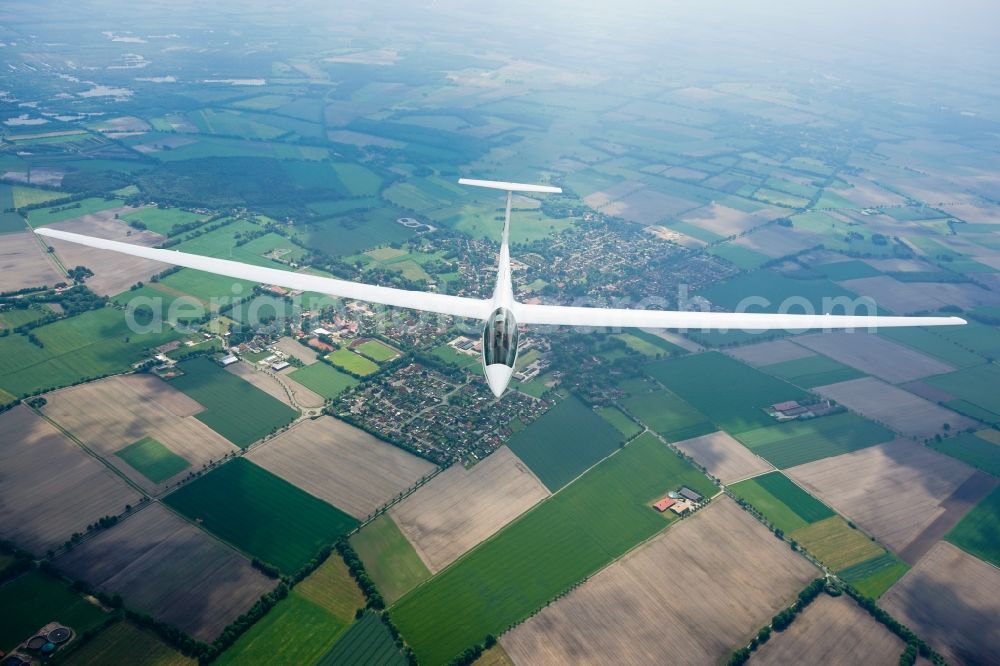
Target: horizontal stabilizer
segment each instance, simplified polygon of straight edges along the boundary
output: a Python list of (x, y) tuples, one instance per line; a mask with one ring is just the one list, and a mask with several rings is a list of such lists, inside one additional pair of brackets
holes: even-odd
[(460, 184), (502, 190), (512, 192), (558, 193), (562, 192), (561, 188), (543, 185), (514, 183), (508, 182), (460, 178), (458, 182)]

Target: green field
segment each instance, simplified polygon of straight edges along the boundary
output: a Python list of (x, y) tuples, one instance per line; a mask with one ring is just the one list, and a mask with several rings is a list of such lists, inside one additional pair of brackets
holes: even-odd
[(351, 212), (311, 223), (301, 232), (303, 241), (308, 247), (319, 249), (335, 257), (350, 256), (369, 248), (396, 242), (403, 242), (415, 235), (414, 231), (397, 223), (397, 218), (407, 216), (405, 212), (381, 204), (371, 209)]
[(124, 312), (111, 308), (90, 311), (37, 328), (31, 331), (45, 347), (41, 348), (22, 335), (14, 334), (0, 337), (0, 387), (16, 396), (77, 383), (100, 376), (128, 370), (131, 364), (149, 356), (152, 349), (178, 337), (173, 329), (166, 327), (160, 333), (136, 334), (129, 330)]
[(31, 205), (43, 203), (67, 197), (70, 193), (64, 192), (45, 190), (32, 187), (20, 186), (12, 186), (11, 190), (13, 202), (13, 207), (18, 208)]
[(336, 162), (331, 165), (339, 180), (353, 197), (368, 197), (378, 194), (382, 186), (382, 178), (374, 172), (363, 165), (346, 162)]
[(124, 202), (119, 199), (106, 200), (102, 198), (94, 197), (67, 204), (62, 204), (49, 208), (33, 209), (28, 214), (28, 219), (33, 228), (110, 209), (123, 206)]
[(709, 480), (662, 444), (655, 436), (647, 433), (520, 518), (401, 600), (390, 611), (396, 625), (423, 664), (442, 664), (472, 644), (481, 643), (487, 634), (499, 635), (509, 626), (520, 621), (560, 593), (663, 528), (677, 517), (655, 512), (648, 503), (683, 484), (708, 497), (717, 489)]
[(623, 400), (621, 404), (625, 409), (650, 428), (672, 441), (680, 441), (712, 432), (717, 430), (702, 413), (671, 392), (658, 388), (652, 392), (636, 393)]
[(893, 439), (893, 433), (880, 425), (848, 412), (841, 413), (805, 420), (795, 420), (737, 433), (736, 438), (753, 451), (779, 468), (785, 468), (857, 450)]
[(187, 469), (190, 465), (185, 459), (169, 450), (161, 443), (150, 437), (144, 437), (136, 442), (114, 453), (133, 468), (154, 483), (159, 483)]
[(565, 399), (510, 439), (508, 445), (553, 493), (557, 491), (594, 464), (614, 451), (625, 438), (615, 428), (574, 397)]
[(124, 620), (106, 629), (71, 653), (65, 661), (59, 661), (70, 666), (104, 666), (108, 664), (130, 664), (136, 666), (195, 666), (196, 660), (186, 657), (163, 642), (153, 633)]
[(1000, 360), (1000, 330), (994, 327), (974, 321), (969, 321), (965, 326), (946, 327), (946, 329), (956, 329), (936, 331), (936, 333), (962, 347), (977, 353), (986, 358)]
[(48, 309), (43, 306), (37, 306), (21, 309), (11, 309), (0, 312), (0, 328), (15, 328), (20, 326), (37, 320), (45, 316)]
[(684, 349), (667, 341), (660, 337), (638, 329), (633, 329), (627, 333), (623, 333), (613, 336), (623, 341), (629, 348), (645, 356), (656, 358), (685, 353)]
[(881, 275), (881, 273), (870, 265), (860, 260), (849, 260), (820, 265), (811, 268), (831, 280), (844, 280), (874, 277)]
[[(813, 313), (824, 313), (823, 298), (848, 297), (852, 302), (856, 295), (825, 278), (805, 280), (791, 278), (771, 270), (762, 269), (748, 273), (744, 273), (726, 281), (715, 284), (698, 293), (717, 305), (734, 311), (747, 296), (762, 297), (768, 300), (769, 304), (749, 308), (747, 312), (777, 312), (784, 300), (793, 297), (798, 301), (805, 299), (811, 304)], [(803, 312), (801, 306), (789, 308), (789, 312)]]
[(341, 348), (329, 354), (326, 358), (335, 365), (351, 373), (364, 377), (372, 374), (378, 371), (379, 366), (366, 358), (345, 348)]
[(601, 407), (596, 410), (598, 414), (628, 439), (637, 435), (642, 431), (641, 427), (619, 409), (615, 407)]
[(856, 565), (886, 553), (880, 546), (859, 530), (850, 527), (848, 523), (837, 514), (828, 518), (798, 529), (788, 535), (810, 551), (815, 556), (828, 567), (836, 571)]
[(303, 580), (295, 586), (295, 593), (326, 610), (345, 625), (353, 621), (356, 610), (365, 606), (366, 600), (339, 554), (333, 552), (324, 563)]
[(91, 604), (72, 592), (64, 582), (38, 570), (34, 570), (11, 581), (0, 587), (0, 616), (4, 617), (0, 624), (0, 651), (9, 652), (21, 642), (31, 637), (35, 631), (44, 625), (55, 620), (79, 633), (97, 626), (103, 622), (106, 616), (97, 606)]
[(769, 405), (788, 400), (803, 400), (809, 395), (791, 384), (763, 373), (718, 352), (707, 352), (650, 364), (644, 369), (669, 389), (701, 412), (722, 429), (732, 434), (743, 432), (772, 424), (774, 420), (763, 411)]
[(993, 422), (1000, 421), (1000, 393), (997, 389), (1000, 385), (1000, 365), (990, 363), (928, 378), (924, 381), (953, 395), (957, 398), (973, 405), (994, 415)]
[(354, 623), (325, 656), (318, 662), (317, 666), (400, 666), (404, 666), (408, 663), (400, 651), (388, 629), (377, 614), (368, 612), (361, 619)]
[(400, 357), (402, 352), (378, 340), (369, 340), (353, 348), (359, 353), (378, 363), (390, 361)]
[(974, 508), (946, 535), (945, 539), (966, 551), (995, 566), (1000, 567), (1000, 498), (1000, 486), (998, 486)]
[(243, 449), (277, 429), (293, 421), (299, 415), (296, 411), (242, 379), (224, 370), (206, 356), (179, 363), (183, 375), (170, 380), (170, 385), (186, 394), (204, 406), (205, 410), (195, 415), (198, 419)]
[(207, 215), (189, 212), (176, 208), (166, 208), (150, 207), (122, 215), (121, 219), (127, 222), (142, 222), (149, 230), (166, 236), (175, 225), (186, 224), (207, 219)]
[(839, 577), (850, 584), (863, 594), (874, 599), (878, 598), (909, 570), (909, 566), (891, 553), (886, 552), (870, 559), (843, 569), (837, 573)]
[(355, 519), (243, 458), (237, 458), (166, 496), (165, 503), (250, 555), (275, 565), (287, 575), (298, 570), (314, 556), (321, 546), (331, 543), (358, 524)]
[(733, 485), (730, 489), (738, 496), (750, 503), (763, 513), (772, 524), (785, 532), (789, 532), (834, 515), (834, 512), (779, 472), (772, 472)]
[(720, 257), (732, 263), (738, 267), (745, 270), (753, 270), (772, 260), (771, 258), (757, 251), (729, 242), (714, 246), (708, 251), (713, 255)]
[(298, 369), (289, 374), (290, 378), (328, 399), (333, 399), (349, 388), (357, 384), (358, 380), (351, 376), (341, 372), (323, 362), (317, 362)]
[(481, 358), (478, 354), (474, 355), (461, 353), (455, 350), (447, 344), (442, 344), (430, 351), (435, 357), (464, 369), (469, 369), (481, 365)]
[(985, 359), (928, 329), (920, 328), (901, 327), (882, 329), (877, 334), (910, 347), (943, 361), (955, 367), (964, 368), (975, 366), (984, 363)]
[(864, 373), (822, 355), (816, 355), (783, 362), (761, 367), (762, 371), (788, 381), (800, 387), (807, 389), (863, 377)]
[(351, 544), (364, 564), (367, 571), (389, 605), (393, 603), (414, 587), (431, 577), (431, 573), (420, 558), (413, 547), (399, 529), (389, 514), (383, 514), (350, 538)]
[(333, 646), (346, 624), (321, 607), (300, 595), (297, 589), (292, 589), (288, 596), (274, 607), (216, 659), (214, 663), (222, 665), (231, 664), (274, 664), (279, 654), (281, 663), (294, 664), (314, 664)]
[(962, 433), (957, 436), (939, 441), (929, 441), (928, 446), (940, 452), (953, 457), (996, 476), (1000, 476), (1000, 445), (974, 434), (968, 433)]

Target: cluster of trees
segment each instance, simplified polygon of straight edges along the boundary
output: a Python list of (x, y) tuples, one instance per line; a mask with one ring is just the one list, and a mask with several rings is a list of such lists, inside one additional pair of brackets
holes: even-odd
[[(193, 222), (185, 225), (174, 225), (168, 235), (169, 239), (160, 245), (163, 248), (168, 248), (201, 236), (205, 234), (222, 228), (235, 222), (238, 218), (234, 216), (232, 217), (216, 217), (212, 218), (213, 223), (208, 222), (202, 223)], [(178, 238), (181, 232), (174, 234), (173, 230), (183, 227), (185, 231), (189, 228), (195, 230), (183, 238)], [(181, 267), (175, 267), (167, 270), (175, 272)], [(164, 273), (170, 274), (166, 270)]]
[(0, 570), (0, 584), (12, 579), (24, 572), (34, 567), (32, 556), (28, 553), (19, 549), (11, 542), (4, 540), (0, 540), (0, 553), (8, 555), (14, 558), (7, 566)]
[(283, 580), (270, 592), (266, 593), (245, 613), (241, 615), (229, 625), (222, 632), (211, 645), (207, 646), (201, 654), (197, 655), (201, 664), (208, 664), (215, 660), (223, 651), (229, 647), (244, 633), (271, 610), (275, 605), (288, 596), (289, 587)]
[(496, 637), (489, 633), (485, 638), (483, 644), (477, 644), (468, 648), (463, 652), (449, 662), (449, 666), (470, 666), (477, 661), (484, 652), (496, 645), (497, 641)]
[(869, 615), (907, 643), (907, 647), (900, 659), (900, 665), (911, 665), (915, 662), (917, 654), (929, 659), (940, 666), (944, 666), (945, 662), (942, 656), (935, 652), (921, 639), (907, 627), (899, 622), (876, 604), (875, 600), (862, 594), (848, 584), (844, 589)]
[(367, 573), (363, 563), (347, 539), (343, 537), (337, 541), (335, 548), (345, 562), (351, 574), (366, 598), (367, 607), (377, 611), (385, 608), (385, 601), (378, 589)]
[[(799, 594), (796, 602), (773, 617), (771, 623), (762, 628), (749, 644), (733, 652), (728, 661), (728, 666), (741, 666), (747, 662), (754, 651), (769, 640), (773, 631), (783, 631), (791, 625), (797, 615), (803, 610), (828, 586), (825, 578), (817, 578), (802, 590)], [(831, 590), (831, 594), (840, 595), (840, 590)]]

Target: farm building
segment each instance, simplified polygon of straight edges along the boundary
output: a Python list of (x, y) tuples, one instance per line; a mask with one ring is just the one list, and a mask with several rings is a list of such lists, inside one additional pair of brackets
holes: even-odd
[(681, 496), (694, 502), (698, 502), (701, 501), (702, 497), (699, 493), (685, 486), (680, 489), (679, 493)]
[(678, 501), (670, 498), (663, 498), (652, 505), (658, 511), (662, 513), (675, 504)]
[(675, 502), (669, 507), (671, 511), (679, 515), (682, 515), (693, 508), (692, 503), (688, 500), (680, 500)]
[(321, 327), (313, 330), (312, 333), (317, 336), (320, 335), (330, 336), (333, 334), (326, 329)]
[(225, 367), (231, 365), (235, 363), (239, 360), (235, 355), (231, 354), (226, 356), (219, 359), (218, 362), (219, 365)]
[(784, 412), (795, 409), (801, 406), (799, 404), (797, 401), (792, 400), (773, 404), (772, 407), (773, 410), (779, 412)]
[(271, 365), (271, 369), (276, 372), (284, 369), (290, 367), (290, 363), (286, 361), (280, 361)]

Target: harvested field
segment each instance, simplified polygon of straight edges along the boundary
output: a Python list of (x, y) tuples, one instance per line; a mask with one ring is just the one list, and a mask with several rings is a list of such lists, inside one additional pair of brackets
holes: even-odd
[(952, 367), (942, 362), (879, 336), (858, 332), (845, 332), (841, 331), (796, 337), (795, 342), (823, 355), (892, 384), (898, 384), (952, 371)]
[(508, 447), (502, 447), (470, 469), (455, 465), (440, 474), (401, 503), (390, 509), (390, 514), (430, 570), (436, 573), (549, 495), (548, 490)]
[(761, 666), (798, 663), (852, 666), (856, 664), (896, 666), (905, 647), (903, 641), (874, 619), (847, 596), (832, 597), (821, 593), (795, 620), (789, 628), (782, 632), (773, 634), (770, 640), (755, 652), (749, 663)]
[(764, 366), (814, 356), (813, 352), (803, 348), (788, 340), (779, 339), (725, 350), (727, 354), (756, 367)]
[[(974, 474), (975, 470), (961, 462), (910, 441), (901, 439), (838, 456), (801, 465), (787, 470), (787, 474), (807, 489), (898, 553), (902, 553), (930, 525), (945, 512), (943, 504), (960, 486)], [(954, 525), (965, 511), (954, 517)]]
[[(144, 281), (168, 268), (167, 264), (118, 253), (113, 253), (51, 238), (47, 240), (67, 267), (86, 266), (94, 272), (94, 276), (87, 279), (86, 284), (91, 290), (100, 295), (114, 295), (125, 291), (139, 281)], [(114, 219), (115, 209), (49, 225), (50, 228), (149, 247), (163, 243), (164, 237), (149, 231), (134, 230), (123, 221)]]
[(251, 606), (259, 596), (274, 586), (274, 582), (255, 570), (248, 559), (158, 504), (153, 504), (139, 511), (114, 527), (103, 532), (56, 560), (56, 566), (74, 578), (83, 580), (96, 589), (110, 594), (119, 593), (129, 606), (182, 629), (200, 640), (211, 641), (227, 625)]
[(769, 208), (751, 213), (738, 210), (713, 202), (713, 203), (685, 214), (679, 218), (683, 221), (697, 226), (724, 238), (744, 232), (783, 216), (788, 212)]
[(309, 493), (330, 503), (357, 518), (364, 518), (435, 469), (433, 464), (386, 443), (355, 427), (329, 416), (303, 421), (248, 454), (250, 460)]
[(1000, 615), (1000, 571), (946, 542), (939, 542), (922, 560), (881, 598), (879, 605), (912, 629), (950, 662), (972, 664), (993, 663), (1000, 652), (1000, 624), (996, 620)]
[(885, 551), (862, 532), (853, 528), (840, 516), (836, 515), (790, 532), (789, 536), (805, 548), (828, 567), (835, 571), (853, 566), (882, 555)]
[(642, 188), (619, 199), (601, 206), (600, 210), (607, 215), (619, 217), (632, 222), (644, 225), (654, 224), (699, 206), (698, 202), (689, 200), (655, 191), (647, 188)]
[(325, 398), (299, 383), (282, 373), (280, 381), (273, 376), (270, 371), (263, 371), (246, 362), (239, 362), (226, 367), (227, 371), (243, 379), (262, 391), (291, 407), (296, 408), (285, 388), (286, 385), (299, 406), (306, 408), (317, 408), (323, 406)]
[(55, 264), (46, 255), (41, 245), (36, 239), (35, 235), (29, 232), (3, 234), (3, 241), (0, 245), (0, 292), (16, 291), (28, 287), (45, 285), (50, 286), (65, 280), (65, 276), (57, 270)]
[(62, 663), (72, 666), (104, 666), (108, 664), (131, 664), (135, 666), (195, 666), (197, 661), (182, 654), (162, 641), (150, 630), (141, 628), (127, 621), (122, 621), (102, 631), (94, 638), (72, 652), (68, 659)]
[(955, 305), (967, 310), (982, 305), (997, 305), (1000, 301), (1000, 295), (970, 283), (901, 282), (889, 276), (881, 276), (841, 281), (842, 286), (860, 295), (873, 298), (878, 305), (897, 314), (907, 314), (937, 309), (944, 306)]
[(957, 431), (977, 426), (977, 422), (875, 378), (868, 377), (815, 388), (817, 393), (837, 401), (852, 410), (876, 422), (881, 423), (902, 434), (923, 439), (944, 432), (943, 424), (948, 423), (953, 431)]
[(318, 356), (315, 350), (299, 343), (288, 337), (282, 337), (275, 343), (274, 347), (281, 352), (299, 359), (306, 365), (310, 365), (318, 361)]
[(816, 568), (795, 554), (728, 498), (721, 498), (592, 577), (589, 581), (500, 638), (502, 646), (516, 664), (579, 664), (720, 663), (737, 644), (749, 639), (778, 609), (790, 603), (801, 588), (816, 575)]
[(46, 415), (112, 464), (143, 488), (151, 492), (162, 490), (172, 479), (164, 479), (162, 484), (153, 483), (114, 454), (126, 447), (146, 437), (151, 437), (198, 469), (211, 460), (218, 460), (236, 449), (231, 443), (193, 416), (204, 409), (200, 404), (157, 377), (146, 373), (113, 377), (57, 391), (46, 395), (47, 403), (42, 410)]
[(757, 456), (725, 432), (720, 431), (710, 434), (674, 443), (676, 447), (691, 457), (724, 483), (730, 483), (774, 469), (768, 462)]
[(122, 512), (126, 504), (138, 505), (140, 495), (112, 472), (26, 406), (20, 405), (0, 415), (0, 534), (37, 556), (61, 544), (75, 532), (84, 532), (87, 525), (106, 515), (116, 515)]
[(818, 246), (828, 241), (825, 236), (805, 231), (798, 231), (790, 234), (785, 228), (774, 225), (761, 228), (734, 241), (735, 245), (754, 250), (772, 258), (784, 257), (793, 254)]

